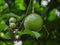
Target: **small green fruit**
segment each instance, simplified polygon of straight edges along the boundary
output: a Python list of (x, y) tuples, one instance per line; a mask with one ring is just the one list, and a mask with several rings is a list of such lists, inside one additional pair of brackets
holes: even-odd
[(29, 15), (25, 18), (24, 25), (25, 28), (28, 29), (37, 31), (40, 30), (43, 24), (43, 20), (42, 20), (41, 16), (40, 16), (37, 14), (31, 14)]
[(0, 34), (0, 37), (5, 38), (7, 37), (5, 35), (2, 31)]
[(12, 16), (9, 20), (9, 23), (15, 23), (16, 21), (17, 20), (13, 17)]
[(19, 37), (19, 35), (16, 35), (15, 38), (18, 39)]
[(9, 24), (10, 28), (15, 28), (16, 26), (16, 24), (15, 23), (11, 23)]

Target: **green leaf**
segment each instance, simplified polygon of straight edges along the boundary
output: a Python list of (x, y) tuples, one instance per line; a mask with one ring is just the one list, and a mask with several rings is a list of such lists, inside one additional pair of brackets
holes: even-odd
[(0, 17), (0, 21), (2, 21), (2, 17)]
[(0, 6), (0, 12), (4, 11), (3, 10), (3, 6)]
[(0, 12), (1, 12), (9, 6), (3, 5), (1, 6), (0, 7)]
[(13, 41), (12, 41), (5, 42), (9, 45), (14, 45), (14, 42)]
[(12, 36), (10, 32), (7, 32), (5, 33), (6, 39), (11, 39), (11, 35)]
[(36, 8), (40, 8), (40, 6), (37, 0), (35, 4), (34, 5), (35, 10)]
[(7, 44), (1, 41), (0, 40), (0, 45), (7, 45)]
[(42, 36), (41, 35), (41, 34), (37, 32), (33, 31), (32, 31), (34, 34), (36, 39), (37, 39)]
[(0, 31), (5, 30), (9, 27), (5, 24), (5, 22), (4, 21), (0, 21)]
[(20, 37), (21, 36), (26, 34), (31, 36), (37, 39), (42, 36), (41, 35), (41, 34), (37, 32), (29, 30), (30, 29), (26, 29), (23, 31), (19, 32)]
[(27, 34), (33, 37), (34, 37), (34, 33), (30, 30), (29, 29), (25, 29), (24, 31), (19, 32), (20, 36)]
[(24, 1), (25, 0), (15, 0), (15, 3), (18, 9), (23, 10), (25, 10)]
[(2, 18), (5, 19), (9, 19), (10, 17), (14, 17), (18, 20), (20, 20), (20, 17), (17, 15), (13, 13), (9, 13), (2, 15)]
[(4, 0), (0, 0), (0, 12), (1, 12), (6, 8), (5, 1)]
[(4, 4), (6, 2), (4, 0), (0, 0), (0, 4)]
[(56, 18), (55, 10), (52, 10), (49, 14), (48, 21), (54, 21), (57, 17)]
[(6, 33), (2, 32), (0, 32), (0, 37), (6, 39), (11, 39), (11, 35), (12, 36), (10, 32), (7, 31)]
[(32, 41), (30, 40), (24, 40), (22, 44), (23, 45), (32, 45)]

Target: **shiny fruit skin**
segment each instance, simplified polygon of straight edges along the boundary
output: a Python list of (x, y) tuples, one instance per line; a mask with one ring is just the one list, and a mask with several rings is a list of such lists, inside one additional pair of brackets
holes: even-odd
[(25, 18), (24, 25), (25, 28), (28, 29), (36, 31), (39, 31), (41, 28), (43, 24), (43, 20), (42, 20), (41, 16), (40, 16), (37, 14), (31, 14), (29, 15)]
[(12, 16), (9, 20), (9, 23), (15, 23), (16, 21), (17, 20), (13, 17)]

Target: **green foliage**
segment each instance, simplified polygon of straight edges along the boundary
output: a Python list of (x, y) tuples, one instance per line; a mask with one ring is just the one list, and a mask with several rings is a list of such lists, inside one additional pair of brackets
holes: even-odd
[(7, 43), (7, 45), (14, 45), (14, 42), (13, 41), (9, 41), (5, 43)]
[(26, 29), (23, 31), (19, 32), (19, 34), (20, 36), (25, 35), (26, 35), (26, 34), (31, 36), (37, 39), (42, 36), (41, 35), (41, 34), (37, 32), (29, 30), (30, 29)]
[(33, 32), (27, 29), (26, 29), (23, 31), (18, 33), (21, 35), (29, 34), (30, 36), (34, 36), (34, 34), (32, 33)]
[(21, 10), (25, 10), (24, 0), (15, 0), (15, 3), (18, 9)]
[(20, 17), (17, 15), (13, 13), (5, 13), (7, 14), (2, 14), (2, 19), (9, 19), (10, 17), (14, 17), (18, 20), (20, 20)]
[(31, 31), (33, 32), (36, 39), (37, 39), (42, 36), (41, 35), (41, 34), (37, 32)]
[(52, 21), (56, 20), (57, 17), (55, 13), (55, 10), (52, 10), (49, 14), (48, 21)]
[(2, 11), (7, 8), (9, 7), (6, 5), (5, 6), (5, 1), (4, 0), (0, 0), (0, 12), (4, 12)]
[[(60, 41), (59, 43), (60, 39), (60, 17), (58, 18), (56, 13), (55, 15), (55, 10), (54, 9), (51, 10), (52, 9), (49, 10), (50, 12), (47, 12), (48, 8), (50, 7), (48, 5), (50, 5), (49, 3), (47, 6), (45, 7), (44, 7), (40, 4), (41, 2), (41, 0), (37, 0), (33, 3), (35, 4), (33, 5), (32, 1), (30, 4), (30, 0), (14, 0), (16, 1), (13, 0), (11, 4), (11, 7), (8, 7), (8, 4), (6, 4), (5, 0), (0, 0), (0, 45), (14, 45), (14, 40), (22, 40), (23, 42), (23, 44), (21, 45), (60, 45)], [(54, 6), (56, 5), (52, 6), (53, 7), (57, 7), (55, 9), (58, 9), (56, 10), (60, 11), (60, 6), (58, 6), (60, 3), (59, 0), (57, 0), (58, 2), (57, 3), (58, 5), (57, 6), (59, 7)], [(11, 23), (9, 20), (11, 17), (15, 17), (14, 18)], [(32, 12), (32, 8), (34, 7), (34, 11), (35, 11), (33, 15)], [(43, 18), (41, 18), (45, 15), (47, 15)], [(57, 2), (55, 1), (54, 3), (55, 4)], [(21, 39), (21, 37), (23, 38), (25, 39)], [(51, 5), (52, 5), (53, 5), (52, 2)], [(45, 14), (46, 12), (48, 13), (46, 14)], [(28, 37), (27, 38), (27, 39), (24, 38)], [(10, 28), (13, 27), (15, 28)], [(8, 0), (10, 1), (12, 0)], [(44, 26), (45, 24), (45, 28)], [(53, 2), (54, 0), (52, 1)]]
[(4, 0), (0, 0), (0, 4), (4, 4), (6, 2)]
[(11, 41), (10, 43), (10, 41), (6, 42), (0, 41), (0, 45), (13, 45), (15, 44)]
[(5, 23), (3, 19), (1, 22), (0, 20), (0, 31), (6, 30), (8, 27)]
[(6, 38), (5, 34), (2, 32), (0, 32), (0, 37), (2, 38)]
[(1, 41), (0, 40), (0, 45), (7, 45), (7, 44)]
[(5, 32), (7, 33), (1, 32), (0, 33), (0, 38), (7, 39), (11, 39), (11, 36), (12, 38), (11, 32)]
[(30, 40), (26, 40), (22, 42), (24, 43), (21, 45), (32, 45), (32, 41)]

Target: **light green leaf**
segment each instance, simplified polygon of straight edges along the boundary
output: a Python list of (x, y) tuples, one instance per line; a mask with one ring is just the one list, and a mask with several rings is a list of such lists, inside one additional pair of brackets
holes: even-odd
[(9, 19), (10, 17), (14, 17), (18, 20), (20, 20), (20, 17), (17, 15), (13, 13), (9, 13), (2, 15), (2, 18), (5, 19)]
[(3, 10), (3, 6), (0, 6), (0, 12), (4, 11)]
[(54, 21), (57, 17), (56, 18), (55, 10), (52, 10), (49, 14), (48, 21)]
[(36, 8), (40, 8), (40, 6), (37, 0), (35, 4), (34, 5), (35, 10)]
[(37, 32), (33, 31), (32, 31), (34, 34), (36, 39), (37, 39), (42, 36), (41, 35), (41, 34)]
[(4, 4), (6, 2), (4, 0), (0, 0), (0, 4)]
[(15, 0), (15, 3), (18, 9), (23, 10), (25, 10), (24, 0)]

